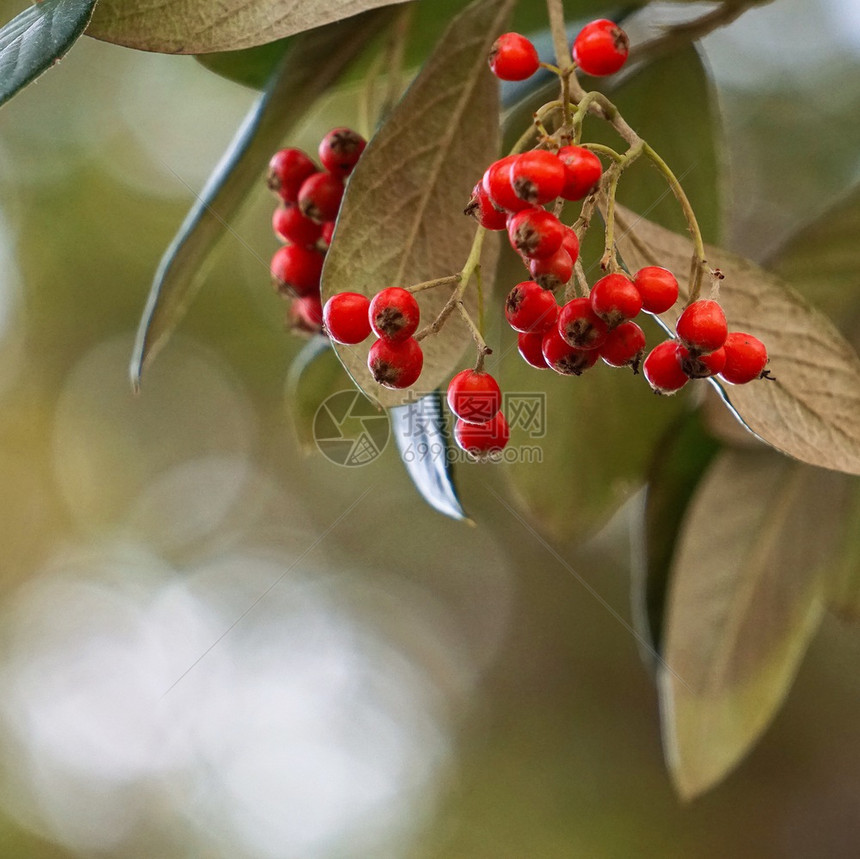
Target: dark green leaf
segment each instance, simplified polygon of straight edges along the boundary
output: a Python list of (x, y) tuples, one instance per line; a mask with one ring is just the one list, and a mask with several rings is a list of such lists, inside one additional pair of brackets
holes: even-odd
[(270, 85), (246, 118), (230, 147), (193, 206), (160, 263), (139, 328), (130, 370), (133, 385), (138, 386), (144, 365), (151, 360), (181, 319), (202, 283), (216, 247), (225, 234), (225, 226), (234, 216), (257, 181), (261, 181), (265, 166), (288, 132), (300, 119), (319, 94), (323, 92), (362, 49), (364, 44), (389, 18), (385, 9), (296, 37)]
[(85, 29), (92, 13), (95, 0), (43, 0), (32, 5), (0, 29), (0, 105), (6, 102), (21, 89), (62, 58)]
[[(323, 273), (323, 299), (346, 290), (372, 295), (387, 286), (404, 286), (458, 273), (469, 255), (476, 226), (462, 213), (473, 186), (498, 151), (498, 86), (485, 61), (490, 47), (506, 22), (512, 0), (478, 0), (454, 20), (416, 80), (370, 142), (349, 182)], [(424, 392), (434, 389), (451, 375), (471, 338), (463, 322), (454, 313), (438, 334), (422, 341), (424, 368), (419, 385)], [(335, 347), (342, 361), (360, 388), (384, 406), (397, 405), (415, 395), (407, 392), (390, 390), (375, 384), (366, 366), (368, 343), (355, 347)], [(419, 296), (424, 324), (435, 317), (451, 294), (450, 286), (423, 291)], [(475, 313), (477, 293), (473, 283), (465, 294), (466, 305)], [(484, 254), (484, 272), (493, 272), (492, 254)]]

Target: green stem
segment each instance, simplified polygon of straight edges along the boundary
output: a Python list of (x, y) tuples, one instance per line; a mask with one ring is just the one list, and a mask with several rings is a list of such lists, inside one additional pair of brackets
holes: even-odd
[(460, 273), (423, 282), (406, 287), (406, 291), (414, 294), (427, 289), (435, 288), (439, 286), (458, 283), (460, 280)]

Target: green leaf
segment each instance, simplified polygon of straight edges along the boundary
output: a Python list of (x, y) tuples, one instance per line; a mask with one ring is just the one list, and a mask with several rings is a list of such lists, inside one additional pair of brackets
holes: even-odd
[[(401, 3), (405, 0), (315, 0), (311, 3), (294, 0), (219, 0), (216, 9), (209, 0), (100, 0), (86, 33), (99, 39), (143, 50), (171, 53), (194, 54), (237, 50), (263, 44), (298, 33), (349, 19), (367, 11)], [(328, 58), (321, 52), (313, 59), (323, 66)]]
[(257, 46), (241, 50), (217, 52), (197, 55), (195, 59), (207, 69), (229, 80), (259, 90), (264, 89), (288, 48), (291, 39), (285, 38)]
[(822, 617), (826, 588), (824, 575), (842, 528), (834, 514), (844, 502), (846, 482), (842, 475), (802, 466), (766, 450), (725, 452), (715, 461), (696, 492), (689, 509), (671, 573), (663, 658), (658, 674), (666, 759), (678, 792), (689, 799), (710, 788), (736, 766), (766, 728), (787, 693), (806, 648)]
[[(323, 272), (323, 300), (338, 292), (353, 291), (372, 296), (386, 286), (405, 286), (458, 273), (468, 257), (476, 227), (462, 212), (474, 185), (498, 151), (498, 86), (485, 61), (490, 47), (507, 20), (512, 0), (476, 0), (451, 24), (424, 68), (368, 145), (349, 182)], [(454, 313), (437, 335), (423, 339), (424, 365), (420, 385), (425, 392), (436, 388), (451, 375), (471, 337), (462, 321)], [(413, 398), (415, 393), (390, 390), (375, 384), (365, 364), (370, 343), (354, 347), (336, 346), (337, 353), (360, 389), (384, 406), (394, 406)], [(440, 287), (419, 293), (423, 324), (435, 318), (450, 295), (452, 287)], [(492, 253), (483, 256), (484, 281), (493, 269)], [(475, 316), (475, 288), (466, 291), (466, 305)]]
[(346, 66), (362, 49), (365, 43), (388, 19), (387, 11), (370, 12), (359, 19), (340, 23), (296, 37), (270, 85), (249, 113), (230, 146), (191, 209), (159, 265), (139, 328), (130, 370), (133, 385), (137, 388), (144, 367), (164, 344), (184, 314), (202, 284), (216, 247), (225, 234), (225, 226), (235, 215), (251, 190), (260, 179), (271, 155), (313, 102), (338, 76)]
[(651, 668), (656, 669), (655, 653), (662, 653), (664, 620), (671, 564), (683, 518), (694, 492), (707, 468), (719, 450), (720, 445), (705, 429), (701, 414), (697, 411), (684, 417), (671, 427), (659, 444), (647, 476), (647, 491), (641, 526), (635, 543), (631, 587), (634, 625), (640, 637), (639, 641), (648, 643), (649, 649), (641, 648), (643, 658)]
[[(720, 298), (731, 329), (745, 331), (762, 339), (768, 349), (774, 381), (759, 381), (739, 386), (723, 385), (724, 397), (747, 427), (772, 447), (809, 464), (860, 475), (860, 358), (828, 318), (815, 309), (781, 279), (744, 258), (714, 246), (705, 247), (709, 264), (720, 269), (725, 277), (720, 286)], [(619, 206), (618, 213), (618, 249), (631, 272), (644, 265), (657, 264), (681, 274), (688, 271), (693, 242)], [(662, 318), (673, 326), (683, 302)]]
[(0, 106), (6, 102), (20, 90), (61, 59), (86, 28), (96, 0), (44, 0), (33, 4), (0, 29)]

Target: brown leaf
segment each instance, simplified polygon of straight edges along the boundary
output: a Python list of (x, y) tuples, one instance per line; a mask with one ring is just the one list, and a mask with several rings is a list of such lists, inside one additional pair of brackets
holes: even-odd
[[(351, 291), (372, 295), (389, 286), (406, 286), (458, 273), (467, 259), (476, 229), (473, 221), (462, 214), (472, 188), (498, 151), (498, 87), (487, 65), (488, 49), (504, 26), (512, 5), (512, 0), (476, 0), (453, 21), (420, 74), (368, 146), (350, 180), (323, 272), (323, 300), (338, 292)], [(463, 322), (453, 313), (439, 333), (422, 341), (425, 367), (416, 388), (422, 392), (433, 390), (450, 376), (471, 338)], [(394, 406), (415, 398), (414, 391), (392, 391), (375, 384), (365, 364), (370, 341), (356, 347), (336, 346), (337, 352), (356, 384), (383, 406)], [(423, 325), (434, 319), (452, 292), (450, 285), (418, 293)], [(494, 254), (483, 253), (484, 289), (488, 289)], [(475, 283), (466, 290), (465, 303), (474, 317), (476, 309)]]
[[(767, 345), (774, 381), (758, 381), (742, 386), (723, 385), (724, 396), (744, 424), (769, 445), (795, 458), (814, 465), (860, 475), (860, 357), (827, 317), (815, 309), (785, 282), (746, 259), (716, 247), (706, 246), (707, 262), (724, 273), (719, 295), (732, 330), (741, 330), (759, 337)], [(658, 264), (686, 277), (692, 252), (691, 239), (669, 231), (619, 206), (618, 211), (618, 249), (631, 272), (644, 265)], [(662, 318), (673, 326), (682, 303)]]

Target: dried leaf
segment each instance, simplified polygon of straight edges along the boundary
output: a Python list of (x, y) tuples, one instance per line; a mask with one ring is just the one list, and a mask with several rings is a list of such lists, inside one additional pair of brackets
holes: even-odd
[(845, 476), (791, 462), (769, 451), (728, 451), (719, 456), (701, 483), (689, 508), (671, 574), (662, 663), (658, 675), (667, 762), (679, 793), (686, 799), (699, 795), (725, 776), (742, 758), (765, 729), (788, 691), (802, 656), (822, 616), (826, 594), (825, 572), (842, 533), (837, 513), (845, 500)]
[[(232, 51), (251, 47), (346, 19), (370, 10), (403, 2), (403, 0), (316, 0), (309, 2), (294, 0), (221, 0), (216, 5), (207, 0), (100, 0), (86, 33), (96, 38), (138, 49), (168, 53), (197, 54), (222, 51)], [(317, 59), (324, 60), (322, 52)]]
[[(492, 42), (505, 25), (512, 0), (477, 0), (453, 21), (416, 80), (370, 142), (349, 182), (323, 273), (323, 299), (345, 290), (371, 295), (388, 286), (406, 286), (459, 272), (468, 257), (476, 227), (462, 212), (473, 186), (498, 152), (498, 87), (485, 61)], [(419, 384), (421, 391), (433, 390), (450, 376), (471, 338), (464, 324), (454, 313), (439, 333), (423, 340), (424, 368)], [(336, 347), (338, 354), (358, 386), (382, 405), (393, 406), (414, 398), (414, 393), (388, 390), (376, 384), (365, 366), (369, 342), (357, 347)], [(423, 323), (433, 319), (452, 292), (448, 286), (419, 293)], [(482, 256), (485, 292), (494, 254), (486, 253)], [(466, 306), (475, 314), (475, 285), (466, 291)]]
[[(725, 274), (719, 293), (731, 329), (749, 332), (765, 341), (771, 358), (770, 369), (776, 381), (760, 381), (741, 386), (723, 385), (725, 399), (749, 429), (774, 448), (809, 464), (860, 475), (860, 358), (828, 318), (815, 309), (781, 279), (743, 258), (716, 247), (706, 246), (707, 260)], [(619, 206), (618, 213), (618, 248), (629, 269), (633, 271), (644, 265), (659, 264), (683, 275), (688, 271), (692, 250), (691, 239), (669, 231)], [(662, 317), (672, 326), (678, 313), (677, 309)]]

